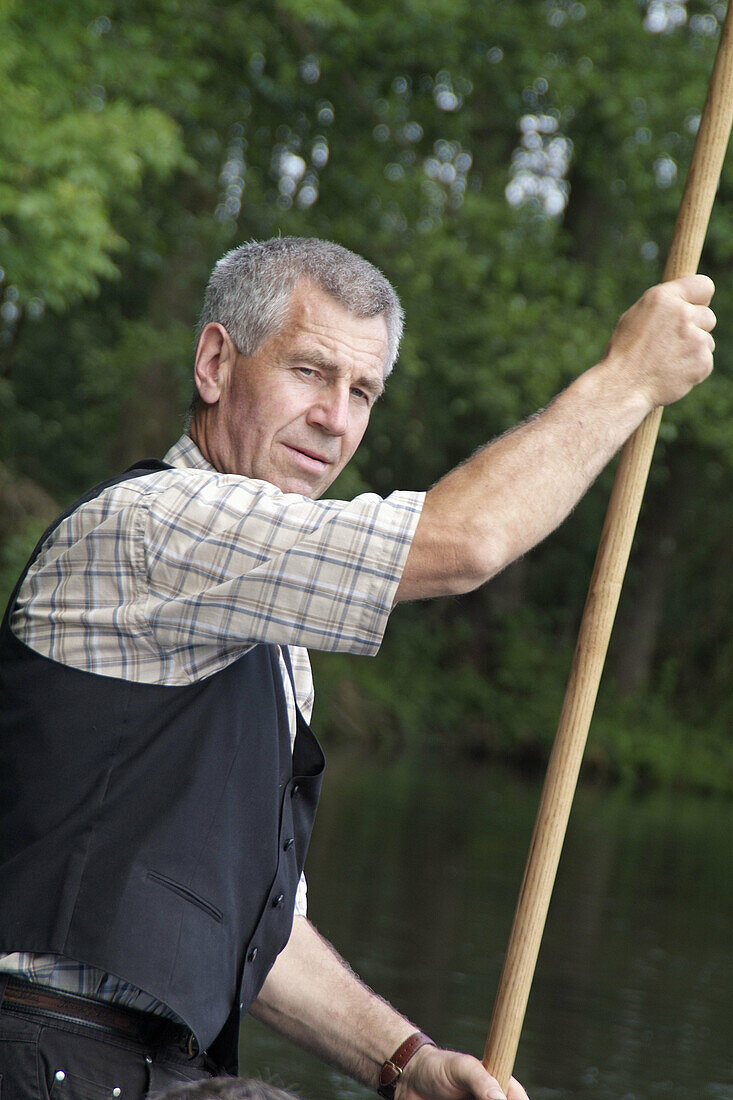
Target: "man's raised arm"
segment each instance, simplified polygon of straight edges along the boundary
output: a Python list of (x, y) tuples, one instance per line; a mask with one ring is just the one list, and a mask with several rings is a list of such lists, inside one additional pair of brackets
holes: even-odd
[(397, 594), (398, 601), (461, 593), (480, 586), (547, 536), (565, 518), (615, 453), (655, 407), (676, 402), (712, 372), (714, 315), (709, 305), (715, 287), (707, 276), (693, 275), (653, 287), (621, 317), (601, 361), (583, 373), (544, 410), (479, 450), (474, 456), (441, 479), (428, 493)]

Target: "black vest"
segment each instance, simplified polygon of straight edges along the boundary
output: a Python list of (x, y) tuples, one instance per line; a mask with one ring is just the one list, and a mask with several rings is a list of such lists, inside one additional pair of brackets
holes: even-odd
[(211, 1048), (224, 1067), (235, 1068), (238, 1015), (249, 1007), (290, 933), (296, 887), (304, 863), (325, 764), (319, 744), (300, 715), (292, 754), (277, 647), (260, 644), (210, 678), (185, 686), (154, 685), (87, 673), (45, 658), (21, 643), (10, 630), (10, 618), (21, 583), (49, 532), (82, 503), (122, 480), (167, 467), (152, 460), (93, 490), (59, 518), (40, 541), (9, 602), (0, 630), (0, 952), (26, 951), (60, 954), (116, 975), (171, 1007), (192, 1028), (202, 1049)]

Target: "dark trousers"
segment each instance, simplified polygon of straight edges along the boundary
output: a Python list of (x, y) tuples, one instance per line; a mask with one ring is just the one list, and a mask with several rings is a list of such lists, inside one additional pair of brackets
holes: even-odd
[(190, 1057), (181, 1043), (149, 1044), (122, 1035), (118, 1037), (86, 1023), (62, 1020), (35, 1010), (31, 1012), (5, 1005), (0, 1008), (0, 1100), (117, 1100), (142, 1100), (176, 1084), (210, 1079), (217, 1071), (205, 1055)]

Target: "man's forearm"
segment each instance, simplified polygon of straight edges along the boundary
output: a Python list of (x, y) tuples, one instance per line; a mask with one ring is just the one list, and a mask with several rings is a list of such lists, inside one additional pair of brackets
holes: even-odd
[[(360, 981), (330, 944), (324, 940), (304, 917), (296, 917), (288, 944), (277, 959), (251, 1011), (252, 1015), (355, 1079), (376, 1090), (382, 1066), (418, 1028)], [(525, 1090), (512, 1078), (505, 1098), (498, 1083), (475, 1057), (425, 1044), (408, 1061), (396, 1087), (396, 1100), (454, 1100), (459, 1096), (481, 1100), (528, 1100)]]
[(639, 402), (620, 402), (612, 416), (604, 405), (608, 389), (601, 380), (602, 368), (600, 364), (577, 379), (544, 410), (486, 446), (436, 484), (427, 494), (416, 539), (421, 541), (422, 559), (409, 561), (397, 595), (400, 600), (468, 591), (482, 584), (543, 539), (563, 521), (615, 453), (650, 411)]
[(712, 284), (701, 276), (653, 288), (620, 320), (604, 359), (581, 375), (543, 411), (478, 451), (471, 459), (449, 473), (428, 492), (397, 594), (397, 601), (465, 592), (481, 585), (548, 535), (569, 513), (607, 463), (653, 408), (680, 399), (712, 369), (712, 328), (715, 316), (701, 301), (712, 292)]
[(382, 1065), (416, 1027), (361, 982), (331, 946), (304, 917), (295, 917), (290, 941), (277, 959), (250, 1013), (352, 1077), (375, 1090)]

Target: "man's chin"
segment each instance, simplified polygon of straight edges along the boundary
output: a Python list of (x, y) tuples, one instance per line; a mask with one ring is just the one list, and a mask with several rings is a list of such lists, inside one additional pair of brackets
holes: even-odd
[(317, 499), (325, 492), (332, 482), (333, 478), (323, 479), (310, 478), (290, 472), (276, 475), (269, 480), (284, 494), (293, 494), (313, 499)]
[(320, 469), (306, 469), (306, 462), (296, 461), (287, 463), (287, 469), (277, 471), (278, 476), (275, 482), (283, 492), (294, 493), (315, 499), (323, 495), (341, 471), (341, 467), (337, 468), (332, 464), (320, 463)]

